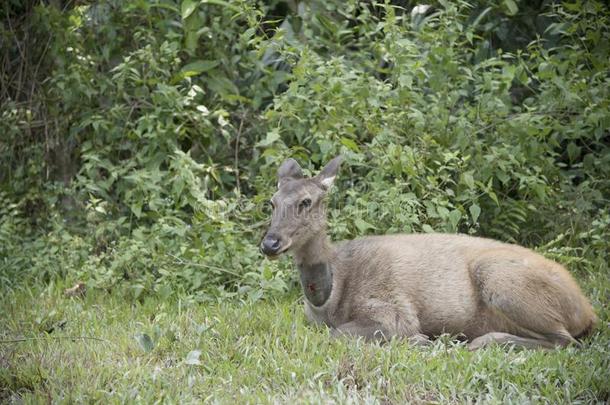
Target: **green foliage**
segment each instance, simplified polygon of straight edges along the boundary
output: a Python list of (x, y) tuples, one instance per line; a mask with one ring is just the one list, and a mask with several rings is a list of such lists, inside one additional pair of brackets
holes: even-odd
[(425, 15), (413, 16), (403, 2), (370, 3), (346, 2), (151, 1), (127, 2), (108, 0), (86, 5), (71, 3), (64, 9), (36, 2), (11, 3), (2, 11), (5, 21), (24, 23), (3, 25), (0, 32), (5, 62), (1, 72), (0, 169), (0, 274), (3, 287), (24, 281), (84, 280), (92, 288), (119, 289), (132, 299), (143, 300), (149, 293), (165, 298), (186, 293), (200, 300), (238, 295), (258, 299), (265, 293), (284, 292), (294, 281), (287, 261), (267, 262), (256, 248), (268, 216), (262, 206), (274, 190), (276, 168), (286, 156), (294, 156), (311, 172), (340, 152), (347, 160), (331, 199), (330, 225), (335, 238), (390, 232), (465, 232), (533, 246), (580, 271), (592, 274), (608, 270), (610, 175), (609, 12), (601, 2), (527, 4), (520, 1), (440, 3)]

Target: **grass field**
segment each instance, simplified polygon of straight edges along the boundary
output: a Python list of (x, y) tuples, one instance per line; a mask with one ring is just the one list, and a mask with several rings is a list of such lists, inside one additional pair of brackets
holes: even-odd
[(600, 325), (582, 347), (543, 351), (518, 350), (494, 346), (475, 352), (466, 351), (464, 345), (442, 337), (429, 347), (414, 347), (400, 340), (382, 346), (355, 341), (329, 339), (328, 330), (307, 325), (298, 291), (282, 299), (248, 303), (234, 301), (215, 304), (198, 304), (185, 299), (162, 300), (151, 298), (135, 304), (114, 293), (91, 291), (83, 298), (65, 298), (61, 286), (10, 291), (0, 299), (0, 402), (37, 403), (47, 402), (152, 403), (197, 403), (205, 400), (222, 403), (456, 403), (473, 402), (496, 403), (608, 403), (610, 396), (610, 332), (608, 328), (610, 285), (607, 275), (600, 274), (582, 282), (600, 317)]

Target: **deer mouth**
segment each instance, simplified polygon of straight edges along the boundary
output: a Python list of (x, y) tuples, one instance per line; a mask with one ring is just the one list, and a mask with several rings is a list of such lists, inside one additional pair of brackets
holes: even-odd
[(276, 260), (290, 248), (290, 245), (288, 245), (288, 246), (281, 249), (281, 250), (276, 253), (272, 254), (268, 254), (267, 257), (271, 260)]
[(284, 253), (289, 250), (289, 249), (292, 245), (292, 241), (287, 241), (288, 243), (280, 248), (277, 252), (271, 252), (267, 251), (263, 248), (261, 248), (261, 252), (266, 255), (268, 259), (272, 260), (276, 260), (277, 259)]

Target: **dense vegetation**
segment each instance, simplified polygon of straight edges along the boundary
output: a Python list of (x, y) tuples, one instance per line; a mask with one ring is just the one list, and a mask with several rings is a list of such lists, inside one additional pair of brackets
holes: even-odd
[(312, 170), (341, 152), (347, 159), (332, 206), (331, 229), (338, 239), (369, 233), (438, 231), (475, 233), (537, 247), (583, 272), (602, 271), (608, 263), (610, 177), (609, 10), (601, 3), (519, 5), (510, 0), (491, 5), (442, 2), (426, 15), (410, 16), (408, 4), (258, 2), (184, 1), (179, 4), (162, 1), (76, 3), (9, 2), (3, 9), (2, 110), (0, 150), (0, 253), (4, 286), (27, 280), (79, 279), (99, 288), (129, 287), (136, 296), (145, 293), (250, 293), (286, 288), (287, 268), (263, 261), (256, 249), (267, 218), (264, 204), (274, 189), (276, 167), (286, 156), (294, 156)]
[[(604, 325), (608, 320), (610, 241), (610, 9), (601, 1), (437, 1), (423, 14), (411, 14), (415, 1), (358, 2), (354, 1), (241, 0), (37, 1), (8, 0), (1, 6), (0, 49), (0, 294), (27, 302), (17, 291), (48, 291), (52, 302), (60, 289), (81, 280), (93, 294), (110, 294), (136, 304), (154, 300), (161, 302), (220, 302), (229, 297), (252, 301), (283, 296), (297, 284), (290, 260), (270, 262), (260, 255), (257, 247), (268, 217), (267, 201), (275, 190), (275, 170), (285, 157), (294, 157), (311, 173), (340, 152), (346, 159), (330, 200), (330, 230), (335, 240), (367, 234), (409, 232), (463, 232), (523, 244), (565, 264), (584, 285)], [(570, 392), (549, 401), (608, 398), (609, 387), (597, 387)], [(17, 314), (6, 298), (1, 306), (28, 325), (35, 314)], [(457, 398), (437, 387), (437, 400)], [(19, 325), (6, 323), (7, 330), (18, 331)]]

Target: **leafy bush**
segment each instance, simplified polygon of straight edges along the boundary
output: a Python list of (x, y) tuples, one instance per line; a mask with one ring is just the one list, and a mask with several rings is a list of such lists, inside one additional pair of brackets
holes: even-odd
[(267, 262), (256, 251), (268, 215), (262, 207), (274, 190), (275, 172), (282, 159), (293, 155), (311, 173), (339, 152), (347, 158), (336, 192), (331, 197), (330, 225), (335, 238), (349, 238), (369, 233), (404, 232), (466, 232), (534, 246), (558, 260), (589, 272), (607, 271), (608, 256), (610, 179), (608, 55), (610, 40), (607, 8), (600, 2), (531, 5), (515, 1), (468, 3), (440, 2), (424, 15), (410, 15), (413, 4), (340, 2), (194, 2), (124, 2), (109, 0), (92, 4), (68, 3), (65, 10), (35, 2), (11, 3), (2, 11), (4, 22), (0, 34), (4, 55), (0, 139), (0, 260), (3, 286), (29, 280), (80, 279), (97, 288), (122, 288), (136, 300), (152, 292), (164, 297), (185, 292), (204, 300), (216, 296), (246, 295), (259, 299), (265, 292), (284, 291), (295, 281), (287, 261)]

